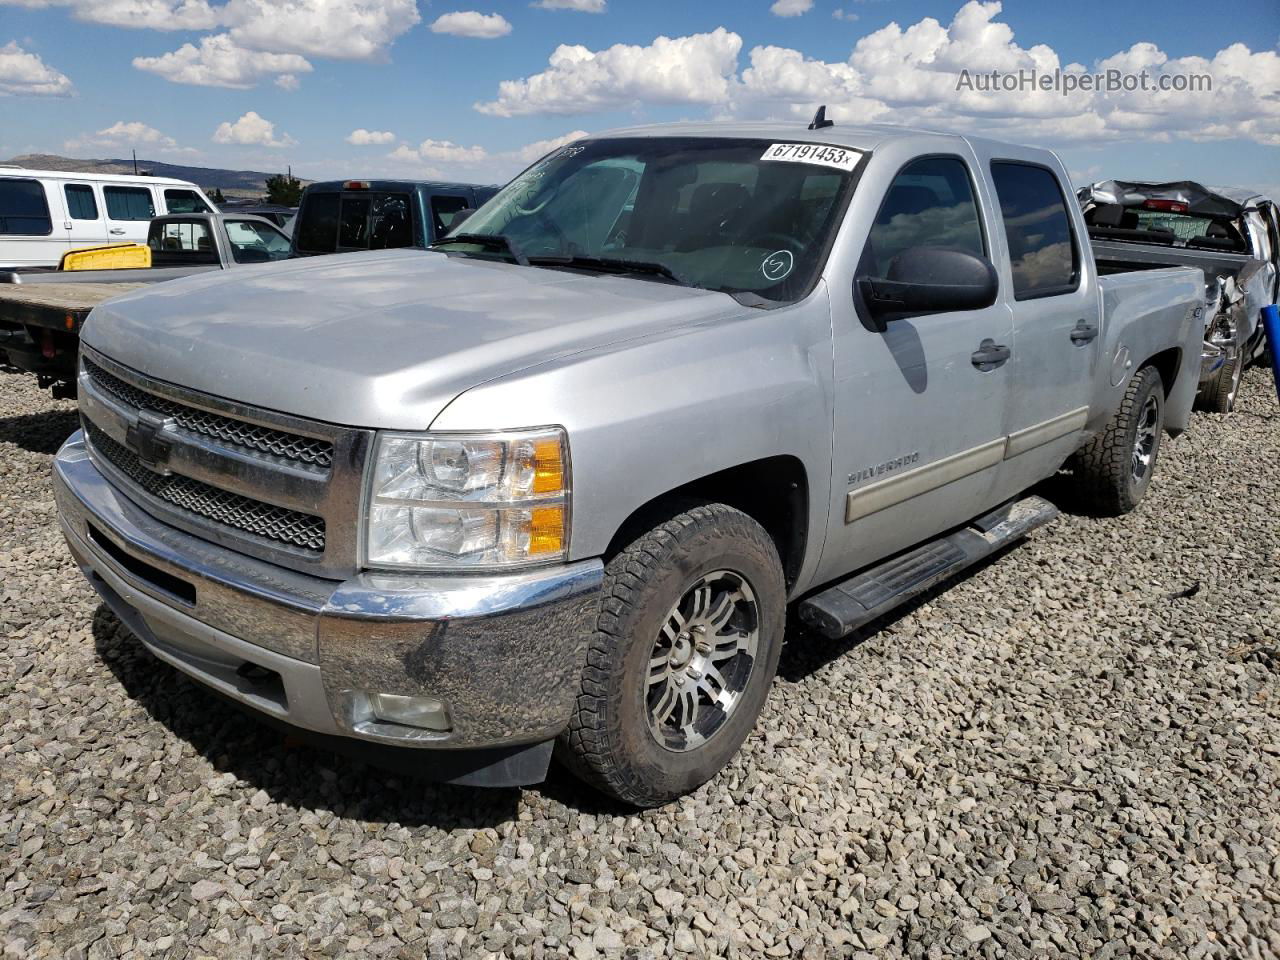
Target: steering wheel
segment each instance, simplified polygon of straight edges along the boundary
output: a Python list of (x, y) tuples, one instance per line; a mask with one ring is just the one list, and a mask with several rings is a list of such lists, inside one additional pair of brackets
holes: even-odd
[[(551, 218), (544, 213), (540, 211), (522, 217), (532, 224), (537, 224), (543, 227), (551, 236), (546, 246), (553, 249), (556, 254), (568, 251), (572, 244), (564, 230)], [(544, 244), (538, 242), (532, 243), (526, 240), (521, 240), (522, 245), (530, 246), (535, 252)]]

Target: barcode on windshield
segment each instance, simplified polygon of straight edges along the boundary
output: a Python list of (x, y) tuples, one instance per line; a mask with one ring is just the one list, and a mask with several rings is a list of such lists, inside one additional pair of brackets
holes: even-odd
[(796, 162), (823, 165), (850, 171), (856, 166), (861, 157), (861, 151), (836, 146), (813, 144), (779, 143), (770, 146), (765, 152), (761, 159), (767, 161)]

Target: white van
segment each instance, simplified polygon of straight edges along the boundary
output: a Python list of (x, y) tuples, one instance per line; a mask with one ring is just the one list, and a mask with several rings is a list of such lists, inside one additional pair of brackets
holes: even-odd
[(214, 212), (214, 207), (202, 191), (192, 183), (171, 178), (37, 170), (0, 166), (0, 270), (56, 266), (69, 249), (113, 243), (131, 242), (146, 243), (149, 221), (158, 214)]

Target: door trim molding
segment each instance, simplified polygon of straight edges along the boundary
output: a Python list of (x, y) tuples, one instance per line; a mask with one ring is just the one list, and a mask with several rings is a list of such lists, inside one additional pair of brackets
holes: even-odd
[(1083, 428), (1088, 419), (1089, 407), (1085, 406), (1015, 432), (1008, 436), (1005, 459), (1011, 459)]
[(849, 493), (846, 499), (845, 522), (849, 523), (921, 495), (999, 464), (1005, 457), (1007, 437), (1000, 437), (992, 441)]
[(847, 524), (919, 496), (1031, 451), (1083, 428), (1087, 421), (1090, 407), (1081, 407), (1018, 431), (942, 459), (850, 492), (846, 496), (845, 520)]

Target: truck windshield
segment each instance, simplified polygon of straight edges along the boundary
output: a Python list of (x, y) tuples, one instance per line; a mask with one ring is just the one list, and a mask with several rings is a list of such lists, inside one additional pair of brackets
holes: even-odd
[(444, 252), (513, 260), (539, 266), (618, 273), (784, 302), (804, 297), (816, 282), (862, 155), (861, 151), (828, 145), (717, 138), (621, 138), (583, 141), (560, 149), (518, 176), (438, 247)]

